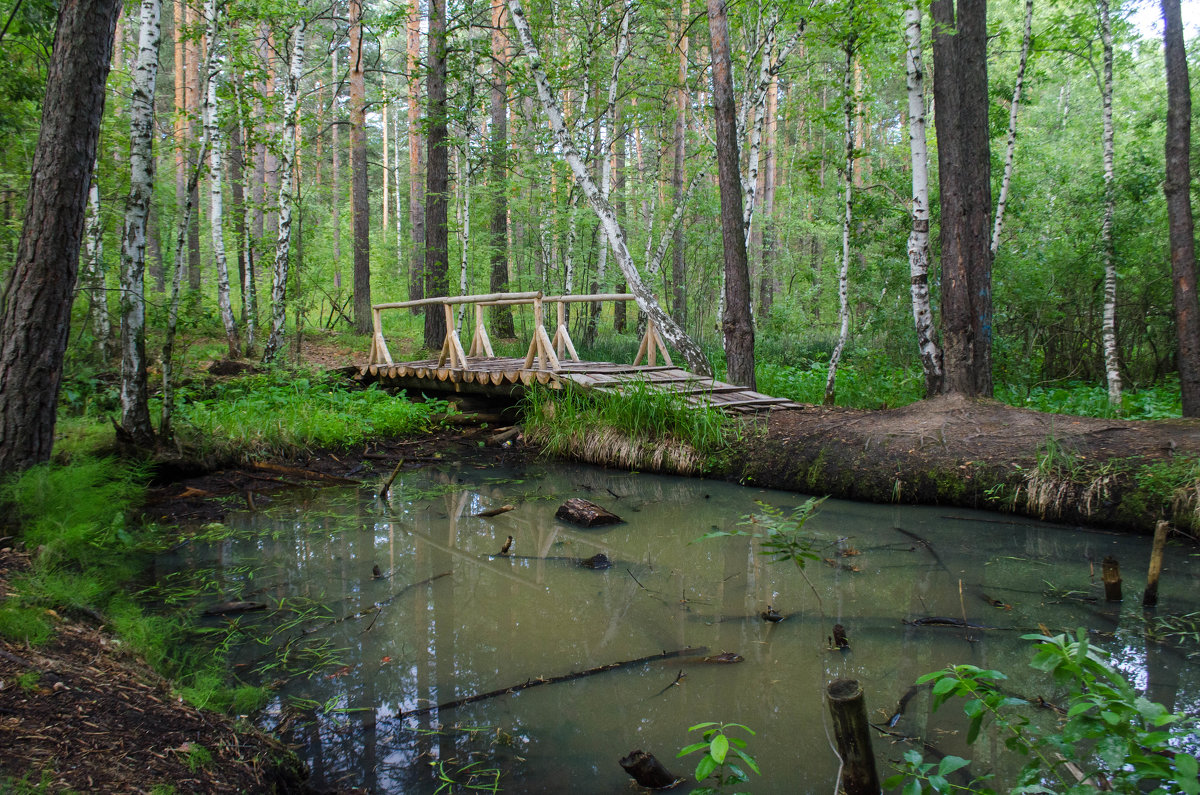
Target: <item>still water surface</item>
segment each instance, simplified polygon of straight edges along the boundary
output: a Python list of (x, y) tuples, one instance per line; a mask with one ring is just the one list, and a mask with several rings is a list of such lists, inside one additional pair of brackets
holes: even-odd
[[(945, 508), (884, 506), (827, 500), (808, 524), (823, 559), (798, 568), (769, 562), (744, 536), (696, 541), (713, 529), (732, 530), (767, 505), (789, 513), (805, 496), (707, 481), (548, 463), (513, 470), (465, 463), (403, 473), (385, 501), (360, 488), (326, 488), (280, 496), (264, 508), (228, 516), (229, 539), (186, 546), (159, 562), (160, 571), (201, 573), (217, 585), (219, 598), (262, 600), (273, 610), (210, 621), (237, 621), (247, 639), (235, 652), (243, 680), (283, 683), (262, 721), (298, 747), (318, 787), (357, 786), (374, 792), (433, 793), (442, 773), (464, 785), (499, 771), (501, 791), (528, 793), (612, 793), (632, 791), (618, 760), (636, 748), (653, 753), (678, 775), (689, 774), (697, 758), (675, 760), (677, 750), (698, 738), (686, 728), (704, 721), (738, 722), (755, 730), (748, 746), (764, 773), (749, 784), (755, 793), (832, 792), (838, 766), (821, 697), (827, 681), (843, 676), (861, 680), (872, 720), (884, 724), (916, 677), (956, 661), (1005, 670), (1019, 695), (1055, 697), (1051, 684), (1027, 666), (1031, 653), (1022, 633), (1085, 626), (1137, 685), (1176, 710), (1200, 710), (1200, 678), (1190, 655), (1200, 647), (1146, 642), (1141, 600), (1149, 540)], [(744, 656), (741, 664), (707, 664), (695, 656), (651, 662), (412, 718), (406, 712), (534, 680), (689, 647)], [(931, 714), (926, 692), (911, 700), (894, 729), (989, 764), (1002, 750), (994, 740), (963, 749), (956, 705)], [(1172, 545), (1160, 588), (1159, 615), (1200, 612), (1196, 550)], [(623, 517), (624, 524), (585, 530), (554, 518), (557, 507), (572, 495), (595, 501)], [(1125, 604), (1104, 604), (1099, 561), (1117, 556), (1125, 574)], [(928, 627), (904, 623), (924, 617), (963, 617), (989, 630)], [(875, 740), (882, 776), (909, 746)], [(833, 624), (845, 625), (851, 650), (830, 649)], [(320, 666), (299, 675), (276, 663), (285, 647), (295, 664)], [(599, 572), (577, 564), (601, 552), (615, 565)], [(770, 605), (787, 618), (776, 624), (759, 618)], [(516, 508), (491, 518), (474, 515), (508, 504)], [(496, 556), (511, 535), (510, 557)]]

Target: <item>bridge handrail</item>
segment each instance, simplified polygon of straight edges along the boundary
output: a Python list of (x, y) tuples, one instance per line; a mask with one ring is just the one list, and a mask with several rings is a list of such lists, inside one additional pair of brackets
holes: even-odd
[[(446, 334), (438, 360), (439, 368), (449, 359), (452, 368), (470, 369), (460, 341), (454, 330), (453, 306), (471, 304), (475, 305), (475, 326), (469, 355), (495, 357), (483, 320), (483, 307), (533, 304), (535, 317), (534, 332), (524, 363), (524, 369), (530, 369), (536, 357), (539, 369), (560, 370), (560, 360), (568, 350), (574, 362), (580, 361), (566, 326), (565, 303), (636, 300), (636, 295), (625, 293), (545, 296), (539, 291), (529, 292), (437, 297), (376, 304), (372, 306), (373, 336), (368, 364), (394, 364), (382, 332), (381, 314), (383, 310), (442, 305), (446, 322)], [(656, 354), (660, 352), (668, 365), (672, 364), (669, 354), (653, 322), (649, 321), (634, 363), (635, 367), (645, 355), (650, 366), (656, 365)], [(547, 302), (557, 303), (557, 328), (553, 339), (545, 332), (543, 304)]]

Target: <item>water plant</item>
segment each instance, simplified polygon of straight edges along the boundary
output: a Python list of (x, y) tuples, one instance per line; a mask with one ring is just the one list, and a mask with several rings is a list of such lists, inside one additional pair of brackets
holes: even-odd
[(705, 722), (689, 727), (688, 732), (701, 731), (702, 741), (687, 745), (677, 753), (677, 759), (696, 753), (702, 753), (694, 772), (696, 781), (702, 784), (711, 779), (712, 783), (693, 790), (691, 795), (712, 795), (725, 791), (725, 787), (733, 787), (750, 780), (742, 765), (756, 773), (761, 775), (756, 759), (744, 750), (748, 745), (743, 738), (731, 735), (733, 729), (753, 736), (755, 732), (745, 725), (734, 723)]
[[(969, 719), (966, 741), (972, 745), (989, 724), (1010, 751), (1026, 760), (1011, 792), (1034, 793), (1086, 793), (1101, 789), (1124, 793), (1200, 793), (1196, 738), (1200, 725), (1195, 716), (1176, 714), (1138, 694), (1121, 674), (1108, 663), (1103, 652), (1089, 644), (1086, 630), (1080, 629), (1075, 636), (1035, 634), (1022, 636), (1035, 642), (1032, 667), (1049, 675), (1067, 693), (1062, 723), (1048, 726), (1031, 718), (1029, 702), (1005, 692), (1000, 685), (1007, 677), (1001, 672), (962, 663), (920, 677), (918, 684), (931, 684), (934, 710), (952, 699), (963, 699), (963, 710)], [(979, 778), (966, 785), (950, 783), (949, 774), (965, 767), (965, 760), (934, 764), (925, 761), (920, 751), (909, 750), (885, 785), (890, 788), (902, 785), (905, 795), (925, 792), (996, 793)]]

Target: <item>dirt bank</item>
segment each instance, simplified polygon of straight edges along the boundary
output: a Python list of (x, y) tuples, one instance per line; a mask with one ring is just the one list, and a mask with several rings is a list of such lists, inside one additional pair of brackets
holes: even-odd
[(773, 413), (747, 435), (723, 473), (758, 485), (857, 500), (917, 504), (943, 504), (1005, 511), (1043, 519), (1151, 533), (1157, 520), (1166, 518), (1185, 531), (1196, 527), (1200, 420), (1125, 421), (1046, 414), (1019, 409), (996, 402), (943, 397), (884, 412), (815, 407)]

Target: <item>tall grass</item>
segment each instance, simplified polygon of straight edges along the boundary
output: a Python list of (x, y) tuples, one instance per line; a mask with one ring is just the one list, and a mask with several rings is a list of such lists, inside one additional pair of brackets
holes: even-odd
[(389, 394), (375, 387), (357, 389), (333, 373), (273, 371), (230, 381), (211, 388), (207, 393), (184, 395), (177, 410), (176, 433), (182, 443), (202, 454), (216, 454), (241, 458), (280, 455), (318, 447), (346, 448), (372, 437), (409, 435), (429, 430), (448, 409), (446, 401), (437, 400), (415, 402)]
[(161, 549), (164, 539), (158, 528), (141, 526), (130, 518), (144, 496), (146, 472), (114, 459), (89, 459), (62, 465), (40, 465), (0, 484), (0, 505), (16, 512), (19, 542), (32, 553), (32, 567), (9, 581), (9, 596), (0, 601), (0, 634), (16, 643), (44, 644), (54, 633), (54, 613), (102, 621), (128, 648), (161, 673), (175, 679), (192, 702), (222, 708), (247, 699), (243, 689), (225, 688), (226, 675), (222, 656), (195, 648), (192, 623), (183, 615), (170, 616), (150, 614), (130, 595), (129, 588), (144, 572), (152, 554)]
[(687, 448), (688, 465), (680, 468), (689, 471), (724, 454), (739, 431), (740, 425), (718, 409), (708, 406), (691, 406), (678, 394), (655, 386), (639, 379), (626, 382), (618, 391), (596, 391), (573, 388), (558, 390), (534, 388), (527, 391), (523, 404), (526, 432), (546, 449), (555, 453), (577, 453), (607, 437), (618, 436), (635, 446)]

